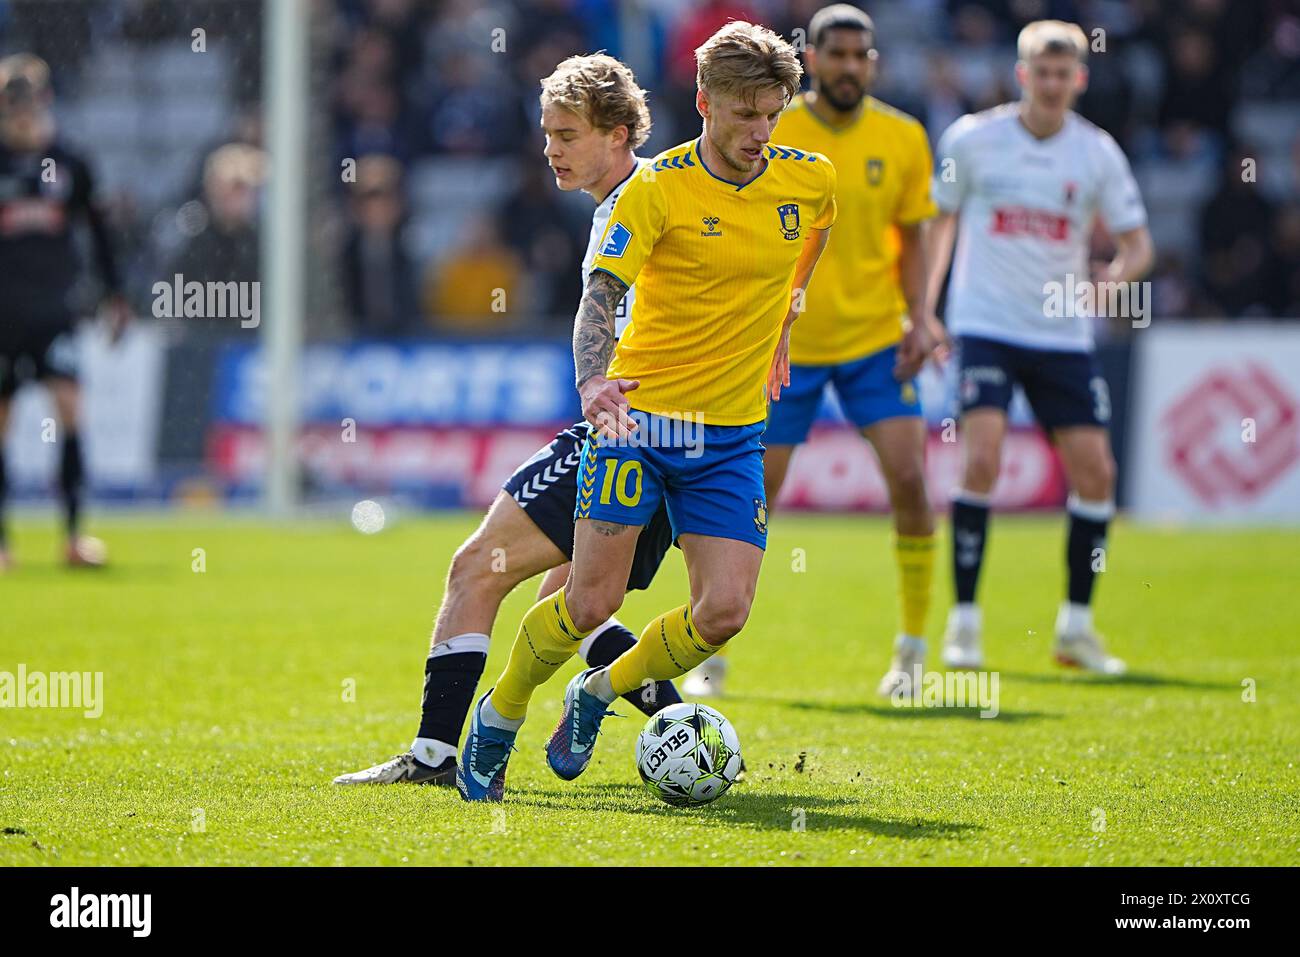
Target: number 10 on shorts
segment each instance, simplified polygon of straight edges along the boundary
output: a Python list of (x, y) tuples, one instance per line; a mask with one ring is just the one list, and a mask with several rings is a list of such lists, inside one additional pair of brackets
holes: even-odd
[(615, 459), (606, 459), (599, 503), (606, 505), (611, 504), (611, 494), (616, 495), (619, 503), (627, 507), (634, 507), (639, 503), (642, 492), (642, 471), (641, 462), (637, 460), (625, 460), (621, 462)]

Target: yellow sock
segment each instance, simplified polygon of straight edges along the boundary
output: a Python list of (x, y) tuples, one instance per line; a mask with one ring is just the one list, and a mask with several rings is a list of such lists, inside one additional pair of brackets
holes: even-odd
[(609, 675), (613, 690), (620, 696), (640, 687), (647, 678), (656, 681), (670, 679), (681, 676), (712, 656), (721, 646), (710, 646), (696, 631), (688, 604), (668, 612), (649, 623), (634, 646), (623, 654), (611, 664)]
[(534, 689), (546, 681), (577, 652), (580, 643), (588, 633), (579, 631), (574, 625), (565, 605), (565, 591), (561, 589), (536, 603), (523, 618), (506, 667), (497, 681), (491, 696), (492, 706), (505, 718), (517, 720), (525, 716), (529, 700)]
[(895, 535), (895, 552), (899, 570), (899, 590), (901, 630), (903, 634), (919, 638), (924, 636), (929, 606), (934, 559), (935, 535), (920, 536)]

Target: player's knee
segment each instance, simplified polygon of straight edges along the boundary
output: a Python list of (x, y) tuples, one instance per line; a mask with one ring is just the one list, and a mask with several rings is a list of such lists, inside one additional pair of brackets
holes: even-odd
[(991, 491), (997, 480), (1000, 469), (1000, 457), (995, 450), (980, 450), (972, 449), (967, 456), (964, 469), (963, 487), (972, 492), (987, 493)]
[(614, 615), (620, 608), (623, 596), (621, 591), (617, 593), (600, 588), (567, 589), (565, 596), (565, 602), (570, 618), (577, 629), (582, 632), (590, 632)]
[(719, 644), (737, 635), (743, 628), (748, 618), (751, 602), (747, 599), (738, 595), (716, 600), (707, 600), (692, 608), (692, 619), (697, 630), (703, 638), (711, 644)]
[(449, 569), (447, 586), (448, 591), (462, 594), (474, 592), (505, 595), (517, 583), (509, 573), (510, 564), (505, 549), (500, 547), (492, 547), (481, 539), (472, 539), (462, 544), (454, 555)]
[(1082, 472), (1077, 481), (1075, 490), (1081, 498), (1092, 501), (1101, 501), (1110, 499), (1113, 495), (1117, 469), (1113, 456), (1104, 454), (1095, 457)]
[(919, 462), (909, 461), (894, 466), (889, 479), (890, 491), (896, 507), (907, 507), (914, 508), (924, 505), (926, 498), (925, 476), (923, 465)]

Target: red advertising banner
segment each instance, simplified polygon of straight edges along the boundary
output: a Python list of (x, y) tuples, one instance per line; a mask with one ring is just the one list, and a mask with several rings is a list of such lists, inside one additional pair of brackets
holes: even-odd
[[(310, 427), (303, 432), (300, 448), (307, 477), (318, 486), (427, 493), (432, 488), (442, 505), (470, 507), (485, 507), (516, 467), (552, 438), (555, 430), (543, 428), (462, 428), (396, 427), (348, 431), (335, 427)], [(887, 492), (873, 450), (857, 433), (848, 427), (819, 426), (796, 454), (779, 502), (783, 507), (818, 510), (887, 511)], [(1003, 471), (994, 495), (995, 507), (1006, 509), (1058, 507), (1065, 498), (1064, 476), (1053, 450), (1038, 430), (1024, 429), (1010, 432), (1003, 456)], [(208, 461), (218, 476), (236, 485), (255, 484), (263, 473), (265, 450), (259, 430), (227, 423), (211, 430)], [(960, 452), (957, 442), (945, 442), (937, 429), (930, 436), (927, 454), (927, 480), (934, 505), (944, 507), (959, 480)]]

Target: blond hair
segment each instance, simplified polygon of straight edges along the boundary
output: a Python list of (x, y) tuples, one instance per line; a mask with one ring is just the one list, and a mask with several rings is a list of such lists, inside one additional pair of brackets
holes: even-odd
[(774, 86), (782, 88), (787, 104), (798, 92), (803, 71), (794, 47), (768, 28), (743, 21), (733, 21), (721, 28), (695, 51), (697, 63), (697, 84), (706, 94), (719, 93), (739, 96), (751, 103), (759, 90)]
[(1018, 37), (1017, 44), (1018, 59), (1026, 62), (1034, 56), (1045, 53), (1069, 53), (1074, 55), (1081, 64), (1086, 60), (1089, 50), (1088, 40), (1084, 32), (1078, 25), (1059, 20), (1038, 20), (1030, 23), (1023, 28)]
[(624, 125), (628, 132), (628, 145), (635, 150), (649, 138), (651, 119), (646, 99), (646, 92), (638, 86), (633, 72), (617, 59), (602, 53), (572, 56), (560, 62), (552, 74), (541, 81), (541, 105), (553, 104), (581, 116), (597, 130), (607, 132)]

